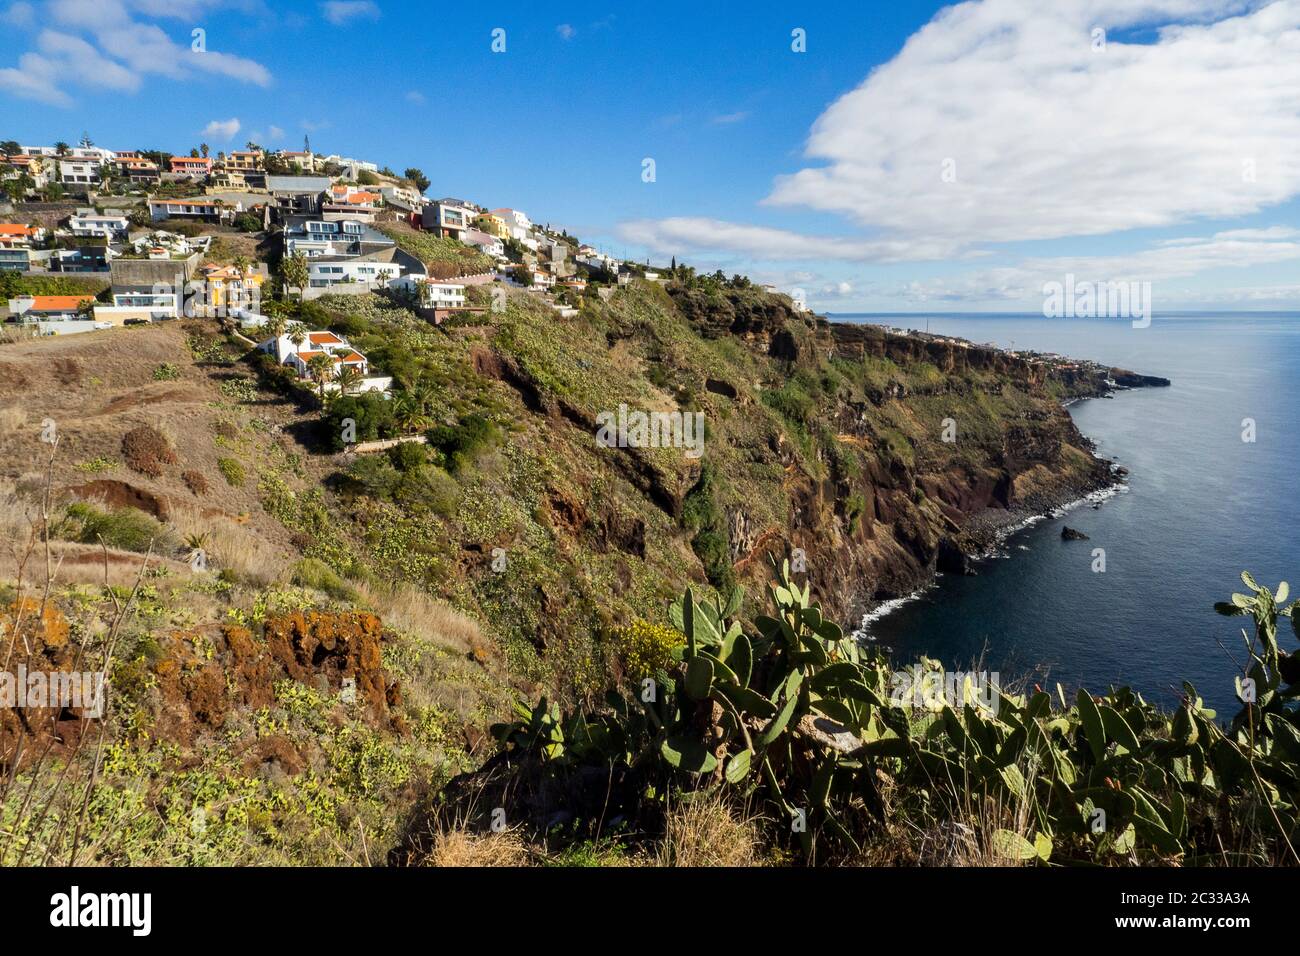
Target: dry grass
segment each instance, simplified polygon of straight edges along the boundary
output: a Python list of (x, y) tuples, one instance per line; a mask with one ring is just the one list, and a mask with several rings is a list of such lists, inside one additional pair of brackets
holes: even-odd
[(0, 435), (17, 432), (26, 425), (28, 418), (26, 408), (16, 405), (0, 408)]
[(438, 867), (518, 867), (530, 865), (532, 856), (527, 845), (515, 831), (507, 830), (486, 834), (475, 834), (461, 827), (437, 833), (430, 853), (426, 861), (427, 865)]
[(462, 654), (468, 654), (485, 664), (490, 654), (491, 645), (484, 635), (478, 622), (416, 587), (406, 583), (390, 587), (353, 582), (364, 602), (381, 616), (389, 626), (428, 640), (435, 645)]
[(222, 516), (209, 516), (196, 509), (176, 506), (170, 512), (170, 522), (182, 539), (205, 536), (203, 548), (207, 555), (211, 567), (218, 571), (229, 569), (251, 585), (266, 586), (287, 581), (291, 562), (281, 550), (257, 534), (254, 529)]
[(702, 793), (693, 799), (675, 804), (668, 812), (664, 833), (656, 858), (657, 865), (684, 867), (740, 867), (761, 865), (763, 861), (758, 830), (755, 821), (740, 814), (718, 792)]

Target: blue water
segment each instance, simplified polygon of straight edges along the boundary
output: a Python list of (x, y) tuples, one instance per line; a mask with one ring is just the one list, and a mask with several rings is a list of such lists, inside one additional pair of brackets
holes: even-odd
[[(869, 635), (905, 658), (924, 653), (959, 669), (978, 661), (1004, 676), (1027, 674), (1100, 692), (1113, 684), (1128, 684), (1161, 704), (1177, 701), (1184, 678), (1224, 717), (1235, 712), (1233, 677), (1244, 657), (1239, 621), (1214, 614), (1211, 604), (1242, 588), (1238, 573), (1247, 568), (1270, 587), (1285, 579), (1300, 586), (1296, 445), (1300, 414), (1300, 315), (1292, 312), (1157, 316), (1148, 328), (1135, 330), (1127, 320), (1051, 320), (1038, 316), (928, 316), (930, 332), (1090, 359), (1171, 379), (1173, 387), (1119, 392), (1114, 398), (1083, 401), (1069, 407), (1079, 429), (1097, 443), (1097, 453), (1130, 468), (1129, 488), (1096, 508), (1085, 506), (1017, 533), (1006, 541), (1005, 555), (980, 562), (977, 577), (941, 576), (935, 587), (868, 626)], [(927, 316), (838, 316), (834, 318), (925, 330)], [(1063, 523), (1087, 533), (1090, 541), (1061, 541)], [(1106, 572), (1092, 571), (1093, 548), (1105, 549)], [(1242, 441), (1244, 418), (1256, 420), (1256, 441)], [(1283, 625), (1283, 647), (1296, 646), (1290, 627)]]

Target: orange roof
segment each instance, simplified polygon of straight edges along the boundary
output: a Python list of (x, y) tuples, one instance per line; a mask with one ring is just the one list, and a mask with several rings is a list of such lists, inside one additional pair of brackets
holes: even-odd
[(75, 295), (39, 295), (30, 297), (33, 301), (32, 309), (39, 311), (51, 311), (76, 310), (86, 303), (95, 301), (95, 297), (90, 295), (79, 296)]
[(0, 235), (17, 236), (33, 236), (38, 232), (36, 228), (22, 224), (0, 223)]
[(332, 332), (313, 332), (308, 334), (308, 340), (313, 344), (342, 344), (342, 340)]

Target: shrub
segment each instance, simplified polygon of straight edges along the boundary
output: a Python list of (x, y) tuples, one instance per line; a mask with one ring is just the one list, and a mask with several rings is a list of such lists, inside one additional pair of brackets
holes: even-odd
[(234, 487), (240, 487), (244, 484), (246, 477), (245, 470), (241, 462), (236, 459), (227, 457), (218, 459), (218, 468), (228, 484)]
[(172, 363), (163, 363), (156, 367), (153, 373), (153, 379), (157, 381), (164, 381), (179, 379), (180, 372), (178, 367)]
[(210, 489), (209, 482), (203, 474), (194, 470), (187, 470), (181, 473), (181, 478), (192, 493), (197, 496), (202, 496), (207, 494)]
[(474, 461), (481, 453), (500, 441), (502, 436), (500, 428), (484, 415), (474, 413), (465, 417), (455, 426), (439, 426), (428, 433), (429, 444), (441, 452), (451, 473), (455, 473)]
[(110, 547), (145, 553), (153, 541), (155, 552), (163, 552), (175, 547), (175, 541), (167, 528), (151, 516), (138, 509), (127, 507), (106, 512), (86, 503), (74, 503), (66, 509), (67, 516), (74, 525), (73, 539), (90, 544), (102, 542)]
[(448, 516), (454, 512), (460, 500), (460, 488), (456, 480), (443, 469), (431, 464), (426, 464), (406, 472), (394, 492), (395, 499), (407, 506), (424, 506), (437, 515)]
[(345, 448), (344, 435), (344, 421), (350, 418), (355, 424), (355, 440), (359, 442), (375, 440), (390, 432), (392, 425), (392, 404), (373, 392), (362, 395), (340, 397), (331, 404), (323, 422), (329, 447), (337, 452)]
[(163, 466), (177, 463), (177, 456), (167, 440), (158, 430), (146, 425), (140, 425), (125, 434), (122, 443), (123, 453), (127, 464), (134, 470), (149, 477), (157, 478), (163, 474)]
[(319, 590), (339, 600), (353, 601), (357, 600), (357, 592), (338, 574), (324, 562), (313, 558), (304, 558), (294, 565), (292, 579), (294, 584)]
[(427, 462), (427, 449), (423, 444), (416, 442), (405, 442), (389, 449), (389, 458), (395, 466), (404, 472), (419, 468)]

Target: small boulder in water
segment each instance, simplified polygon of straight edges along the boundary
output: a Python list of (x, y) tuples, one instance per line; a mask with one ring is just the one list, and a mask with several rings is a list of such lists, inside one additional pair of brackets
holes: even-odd
[(1089, 540), (1089, 536), (1082, 532), (1064, 525), (1061, 532), (1061, 538), (1064, 540)]

